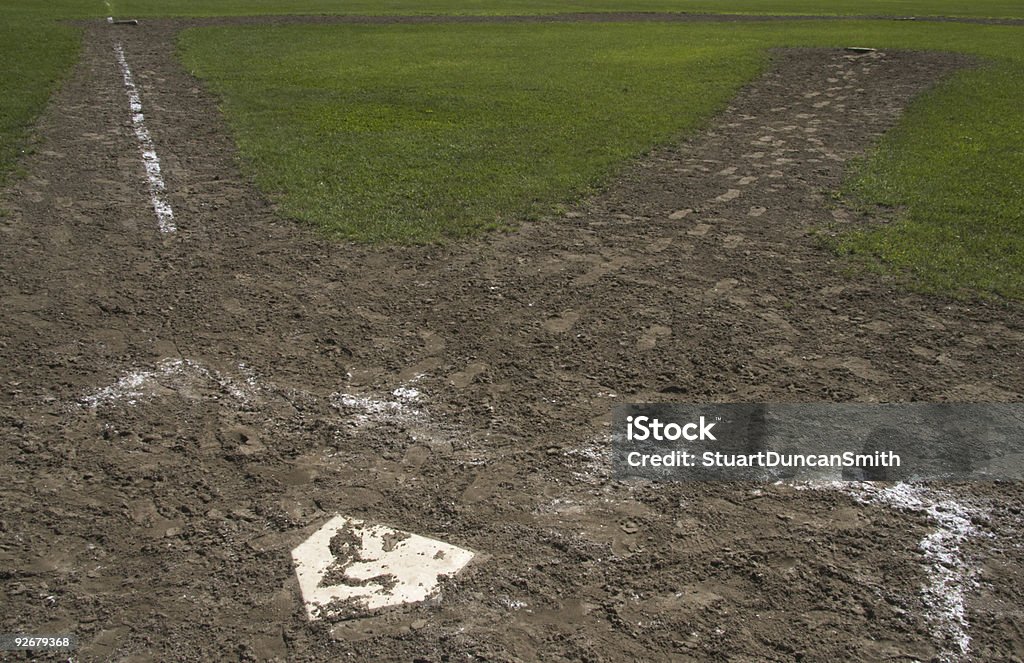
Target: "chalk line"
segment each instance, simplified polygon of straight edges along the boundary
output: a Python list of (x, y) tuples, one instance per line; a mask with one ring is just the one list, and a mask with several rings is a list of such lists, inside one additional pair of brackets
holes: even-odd
[(967, 593), (977, 587), (979, 570), (971, 566), (963, 547), (970, 539), (988, 535), (974, 526), (974, 520), (985, 515), (985, 511), (977, 506), (964, 503), (943, 492), (922, 486), (904, 483), (886, 486), (865, 482), (825, 482), (796, 487), (800, 489), (833, 489), (845, 493), (861, 503), (885, 505), (895, 509), (925, 514), (935, 525), (935, 530), (920, 541), (919, 548), (923, 554), (929, 582), (923, 589), (923, 599), (930, 612), (927, 616), (940, 640), (950, 639), (955, 645), (940, 651), (934, 659), (946, 663), (962, 660), (971, 653), (970, 623), (967, 618)]
[(161, 173), (160, 163), (151, 137), (144, 123), (141, 99), (133, 80), (131, 71), (126, 60), (122, 43), (117, 43), (114, 48), (117, 61), (121, 68), (131, 111), (133, 128), (140, 145), (140, 149), (147, 176), (152, 205), (157, 218), (158, 226), (161, 232), (170, 233), (177, 231), (171, 206), (164, 198), (166, 188)]
[(153, 370), (136, 370), (126, 373), (114, 383), (78, 399), (78, 405), (92, 408), (122, 402), (134, 407), (139, 401), (157, 397), (160, 386), (171, 385), (179, 392), (190, 387), (205, 387), (216, 386), (219, 391), (244, 404), (249, 404), (257, 400), (262, 389), (256, 377), (244, 363), (237, 366), (242, 375), (242, 382), (228, 375), (194, 360), (183, 358), (168, 358), (159, 362)]

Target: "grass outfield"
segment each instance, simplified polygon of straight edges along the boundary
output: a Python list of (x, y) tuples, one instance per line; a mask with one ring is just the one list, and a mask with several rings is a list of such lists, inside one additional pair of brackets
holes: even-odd
[(759, 71), (762, 58), (755, 49), (731, 46), (724, 31), (701, 29), (682, 32), (663, 27), (551, 24), (437, 26), (233, 28), (188, 31), (182, 40), (186, 61), (220, 93), (237, 142), (259, 187), (279, 202), (283, 212), (350, 238), (374, 241), (422, 242), (466, 234), (550, 212), (553, 206), (598, 184), (627, 158), (697, 127)]
[(988, 17), (1024, 17), (1024, 6), (1017, 0), (840, 0), (824, 5), (816, 0), (391, 0), (183, 0), (47, 0), (0, 0), (0, 59), (4, 64), (0, 77), (0, 180), (4, 181), (16, 166), (17, 157), (27, 146), (30, 128), (53, 90), (73, 64), (81, 31), (56, 22), (69, 19), (101, 18), (111, 14), (121, 17), (277, 15), (286, 14), (479, 14), (496, 15), (541, 14), (580, 11), (658, 11), (728, 13), (845, 15), (849, 14)]
[[(0, 156), (0, 182), (4, 181), (16, 167), (17, 159), (29, 143), (31, 126), (39, 111), (73, 62), (78, 49), (78, 35), (73, 29), (34, 24), (8, 24), (0, 26), (0, 61), (11, 63), (0, 68)], [(22, 39), (26, 40), (24, 44), (18, 43)]]
[(960, 75), (914, 102), (898, 128), (888, 134), (872, 155), (859, 168), (847, 187), (848, 198), (854, 205), (886, 205), (900, 210), (897, 223), (846, 235), (837, 243), (841, 252), (870, 257), (910, 273), (921, 289), (955, 294), (990, 293), (1024, 300), (1024, 115), (1024, 63), (1019, 60)]
[(319, 224), (330, 231), (361, 240), (432, 241), (540, 214), (604, 181), (624, 159), (694, 130), (760, 70), (766, 47), (855, 45), (959, 51), (992, 59), (991, 65), (960, 75), (915, 105), (901, 126), (863, 167), (850, 189), (859, 203), (897, 205), (907, 210), (898, 223), (842, 239), (845, 252), (878, 256), (911, 272), (922, 288), (949, 291), (968, 290), (1022, 298), (1024, 266), (1024, 118), (1013, 110), (1024, 107), (1024, 55), (1016, 53), (1022, 31), (1016, 27), (872, 22), (785, 24), (597, 24), (412, 26), (307, 26), (195, 29), (181, 37), (185, 61), (224, 98), (224, 107), (251, 174), (289, 215)]
[(1024, 5), (1018, 0), (842, 0), (824, 4), (816, 0), (392, 0), (199, 0), (47, 0), (0, 0), (0, 78), (0, 183), (10, 174), (21, 151), (25, 149), (32, 125), (50, 94), (73, 64), (81, 31), (56, 22), (69, 19), (100, 18), (112, 13), (120, 17), (183, 16), (221, 16), (299, 14), (488, 14), (492, 15), (539, 14), (580, 11), (670, 11), (719, 13), (924, 16), (935, 15), (974, 17), (1024, 17)]

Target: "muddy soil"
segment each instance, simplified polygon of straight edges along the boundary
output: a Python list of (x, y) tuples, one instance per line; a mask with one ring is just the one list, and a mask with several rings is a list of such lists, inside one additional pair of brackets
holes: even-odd
[[(960, 535), (921, 508), (860, 500), (848, 491), (748, 484), (654, 485), (613, 480), (607, 464), (609, 412), (616, 403), (651, 401), (1019, 401), (1024, 393), (1024, 322), (1019, 305), (912, 294), (896, 280), (852, 268), (822, 246), (819, 228), (875, 221), (838, 206), (832, 198), (848, 164), (894, 123), (911, 97), (964, 63), (945, 55), (807, 50), (776, 52), (770, 74), (746, 88), (703, 134), (630, 165), (606, 191), (560, 216), (448, 247), (380, 248), (333, 242), (280, 217), (239, 173), (236, 153), (213, 99), (174, 58), (174, 25), (89, 28), (81, 63), (41, 120), (37, 151), (24, 160), (28, 175), (4, 192), (0, 248), (0, 436), (0, 632), (75, 633), (79, 660), (685, 661), (1014, 660), (1024, 658), (1020, 484), (942, 486), (927, 495), (964, 509), (974, 533)], [(336, 512), (446, 540), (479, 553), (467, 570), (444, 584), (441, 601), (333, 623), (307, 621), (288, 552)], [(114, 49), (119, 41), (133, 70), (179, 228), (172, 236), (158, 233)], [(945, 532), (945, 567), (920, 547)]]

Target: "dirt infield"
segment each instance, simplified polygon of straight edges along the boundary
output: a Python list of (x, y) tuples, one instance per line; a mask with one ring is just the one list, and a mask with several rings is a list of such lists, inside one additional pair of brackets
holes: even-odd
[[(0, 232), (0, 359), (3, 365), (0, 455), (0, 632), (76, 633), (82, 660), (331, 660), (770, 661), (1024, 659), (1020, 485), (949, 486), (924, 498), (952, 503), (969, 526), (959, 533), (918, 505), (828, 490), (746, 484), (646, 485), (609, 479), (607, 426), (614, 403), (651, 401), (1019, 401), (1024, 395), (1020, 306), (910, 294), (889, 279), (847, 270), (814, 235), (825, 223), (870, 223), (831, 201), (847, 163), (895, 121), (908, 99), (965, 62), (947, 55), (803, 50), (778, 52), (770, 73), (744, 90), (705, 133), (632, 165), (603, 193), (561, 217), (448, 247), (376, 248), (330, 241), (280, 218), (238, 172), (235, 152), (212, 98), (174, 59), (174, 23), (88, 28), (82, 61), (41, 120), (39, 150), (24, 161), (29, 175), (4, 192)], [(335, 512), (381, 522), (473, 549), (478, 556), (466, 572), (445, 584), (442, 602), (336, 623), (307, 623), (288, 552)], [(132, 67), (178, 229), (159, 234), (114, 48), (119, 42)], [(946, 567), (922, 554), (920, 543), (948, 528)]]

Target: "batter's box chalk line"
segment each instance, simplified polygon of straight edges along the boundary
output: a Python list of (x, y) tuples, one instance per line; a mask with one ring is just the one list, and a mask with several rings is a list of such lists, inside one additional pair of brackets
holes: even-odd
[(128, 371), (114, 383), (78, 399), (78, 405), (95, 409), (100, 406), (124, 403), (131, 406), (137, 405), (140, 401), (156, 398), (169, 389), (177, 393), (189, 390), (212, 389), (244, 404), (249, 404), (257, 400), (262, 389), (256, 375), (244, 364), (238, 364), (239, 376), (231, 376), (195, 360), (182, 358), (169, 358), (161, 361), (152, 369)]
[(357, 426), (361, 426), (371, 422), (384, 422), (411, 423), (423, 420), (424, 415), (419, 406), (422, 396), (422, 392), (413, 385), (424, 376), (420, 375), (407, 383), (399, 386), (383, 397), (376, 397), (353, 393), (337, 392), (330, 395), (329, 400), (333, 407), (341, 413), (351, 415)]
[(961, 547), (971, 539), (993, 535), (979, 530), (975, 523), (985, 520), (988, 511), (977, 506), (964, 503), (941, 491), (906, 483), (898, 483), (887, 487), (867, 482), (822, 482), (797, 486), (798, 489), (835, 490), (846, 494), (863, 504), (888, 506), (894, 509), (924, 514), (934, 523), (936, 529), (921, 540), (918, 546), (924, 556), (928, 583), (923, 589), (923, 598), (928, 610), (927, 618), (932, 624), (937, 638), (954, 642), (956, 648), (943, 651), (935, 658), (944, 662), (962, 661), (971, 651), (970, 625), (967, 618), (966, 605), (968, 592), (978, 586), (979, 569), (971, 565)]

